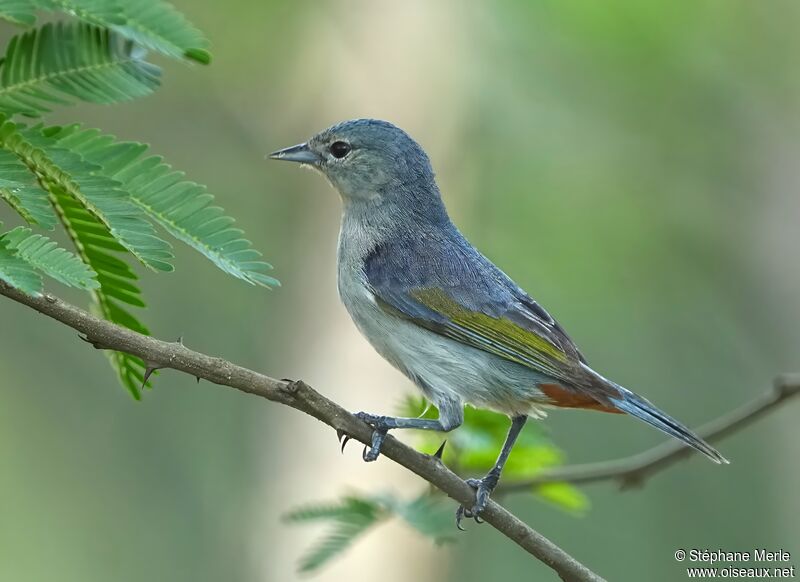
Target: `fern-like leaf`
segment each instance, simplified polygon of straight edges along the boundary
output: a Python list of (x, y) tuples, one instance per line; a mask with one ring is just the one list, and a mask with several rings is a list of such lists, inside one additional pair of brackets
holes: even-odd
[(114, 29), (143, 46), (175, 58), (183, 57), (202, 64), (209, 64), (212, 56), (208, 50), (208, 41), (202, 33), (188, 21), (184, 15), (167, 2), (160, 0), (124, 0), (124, 11), (127, 21), (125, 25), (113, 27)]
[(60, 23), (43, 26), (16, 36), (10, 42), (0, 66), (0, 111), (9, 114), (20, 113), (34, 117), (49, 111), (54, 104), (63, 105), (78, 101), (98, 103), (111, 103), (129, 100), (151, 94), (159, 86), (160, 69), (142, 59), (142, 51), (113, 31), (83, 23)]
[(37, 272), (34, 267), (21, 258), (13, 251), (0, 244), (0, 280), (30, 295), (38, 295), (41, 291), (43, 285), (41, 277)]
[[(50, 195), (51, 201), (66, 231), (82, 260), (96, 272), (99, 288), (92, 290), (95, 312), (103, 318), (148, 336), (150, 331), (123, 306), (127, 305), (141, 307), (145, 305), (139, 288), (135, 283), (138, 278), (127, 263), (118, 257), (120, 253), (125, 253), (125, 248), (121, 246), (107, 228), (73, 198), (55, 186)], [(140, 390), (144, 381), (145, 364), (141, 359), (121, 352), (105, 351), (122, 382), (136, 400), (141, 398)]]
[(34, 0), (38, 7), (43, 10), (58, 11), (74, 16), (89, 23), (104, 27), (115, 25), (124, 25), (126, 21), (123, 8), (124, 0)]
[[(144, 306), (139, 288), (135, 284), (137, 277), (130, 267), (117, 253), (130, 252), (148, 266), (162, 270), (171, 270), (171, 265), (164, 260), (171, 257), (168, 245), (154, 235), (153, 227), (130, 200), (127, 194), (117, 189), (118, 182), (95, 174), (98, 167), (83, 160), (79, 155), (55, 146), (38, 128), (22, 129), (12, 122), (0, 120), (0, 148), (12, 153), (36, 174), (60, 220), (72, 241), (80, 258), (97, 274), (98, 288), (92, 290), (95, 311), (104, 318), (144, 334), (149, 333), (145, 326), (123, 306), (125, 305)], [(136, 399), (140, 399), (140, 387), (144, 385), (145, 365), (140, 359), (120, 352), (108, 351), (107, 353), (123, 384)]]
[(35, 176), (13, 153), (0, 149), (0, 197), (8, 203), (28, 224), (35, 224), (47, 229), (51, 229), (55, 226), (57, 219), (49, 202), (47, 194), (36, 182)]
[(372, 500), (354, 496), (346, 496), (341, 501), (334, 503), (320, 503), (305, 505), (291, 511), (283, 516), (287, 522), (305, 522), (309, 521), (349, 519), (354, 514), (370, 514), (376, 512), (378, 507)]
[(331, 521), (332, 527), (300, 560), (300, 571), (309, 571), (317, 569), (336, 556), (342, 553), (361, 535), (371, 527), (393, 516), (400, 518), (420, 533), (432, 539), (437, 543), (454, 542), (452, 511), (444, 498), (426, 493), (407, 502), (391, 494), (387, 494), (364, 497), (351, 495), (344, 498), (337, 503), (319, 503), (305, 506), (286, 514), (285, 519), (290, 522), (301, 523), (312, 521)]
[(77, 154), (57, 147), (39, 131), (34, 129), (24, 130), (24, 135), (13, 122), (7, 121), (0, 125), (0, 147), (15, 154), (28, 168), (39, 176), (43, 187), (49, 191), (55, 185), (79, 202), (93, 217), (107, 228), (117, 241), (147, 266), (155, 270), (172, 271), (172, 265), (168, 262), (172, 257), (169, 244), (156, 236), (154, 228), (146, 219), (140, 209), (133, 204), (126, 193), (118, 189), (119, 183), (96, 174), (97, 167), (85, 161)]
[(340, 521), (301, 558), (299, 568), (301, 572), (309, 572), (319, 568), (336, 556), (340, 555), (352, 545), (356, 539), (364, 533), (377, 522), (365, 516), (353, 521)]
[(36, 268), (52, 278), (66, 285), (89, 290), (99, 288), (99, 284), (96, 279), (96, 274), (82, 260), (72, 253), (58, 246), (56, 242), (41, 235), (33, 233), (30, 229), (23, 227), (18, 227), (0, 236), (0, 240), (8, 249), (16, 251), (18, 256)]
[(214, 198), (203, 186), (184, 180), (184, 173), (173, 170), (157, 156), (146, 156), (147, 145), (129, 142), (116, 142), (113, 136), (105, 135), (96, 130), (82, 130), (77, 126), (48, 130), (48, 136), (60, 147), (76, 153), (100, 168), (96, 173), (117, 181), (122, 189), (129, 193), (132, 202), (175, 237), (200, 252), (225, 272), (250, 283), (265, 286), (279, 285), (277, 280), (265, 274), (271, 267), (243, 236), (243, 231), (233, 226), (234, 220), (224, 214), (223, 208), (213, 205)]
[(35, 12), (36, 6), (33, 0), (0, 0), (0, 18), (7, 20), (15, 24), (26, 26), (34, 25), (36, 18)]
[(354, 541), (371, 527), (383, 520), (388, 515), (380, 504), (373, 500), (359, 497), (346, 497), (338, 505), (325, 505), (309, 506), (294, 511), (288, 514), (285, 519), (291, 522), (299, 522), (322, 519), (333, 520), (333, 526), (300, 560), (300, 570), (305, 572), (316, 570), (333, 558), (343, 553)]
[(0, 280), (22, 291), (31, 295), (37, 295), (41, 292), (43, 285), (41, 277), (34, 267), (20, 256), (15, 249), (9, 248), (5, 241), (0, 236)]
[(44, 9), (66, 12), (92, 24), (109, 28), (144, 47), (174, 58), (185, 58), (204, 64), (210, 63), (211, 56), (208, 50), (208, 41), (203, 34), (169, 3), (161, 0), (36, 0), (39, 6)]

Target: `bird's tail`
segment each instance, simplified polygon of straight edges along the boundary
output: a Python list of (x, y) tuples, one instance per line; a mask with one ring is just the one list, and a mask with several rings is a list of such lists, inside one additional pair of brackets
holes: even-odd
[(615, 407), (680, 440), (703, 454), (716, 463), (728, 465), (729, 461), (710, 445), (682, 424), (657, 408), (646, 399), (614, 383), (614, 387), (619, 393), (619, 397), (609, 397)]

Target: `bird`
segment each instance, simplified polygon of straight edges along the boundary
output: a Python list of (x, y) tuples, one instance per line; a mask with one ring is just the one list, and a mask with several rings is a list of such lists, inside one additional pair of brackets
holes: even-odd
[(410, 379), (439, 411), (438, 419), (405, 418), (361, 412), (355, 415), (373, 428), (371, 443), (363, 452), (364, 461), (376, 460), (389, 429), (417, 429), (449, 432), (463, 423), (465, 404), (502, 413), (510, 418), (510, 429), (494, 465), (483, 478), (466, 480), (476, 493), (472, 506), (460, 505), (456, 513), (458, 527), (464, 517), (478, 520), (499, 480), (504, 464), (528, 418), (541, 416), (546, 408), (584, 409), (630, 415), (676, 438), (720, 465), (729, 462), (702, 438), (645, 399), (592, 369), (575, 343), (549, 313), (505, 273), (470, 244), (448, 216), (428, 155), (409, 134), (385, 120), (355, 119), (333, 125), (300, 144), (273, 152), (270, 159), (299, 163), (322, 174), (341, 196), (343, 208), (337, 249), (337, 285), (340, 298), (359, 331), (382, 357)]

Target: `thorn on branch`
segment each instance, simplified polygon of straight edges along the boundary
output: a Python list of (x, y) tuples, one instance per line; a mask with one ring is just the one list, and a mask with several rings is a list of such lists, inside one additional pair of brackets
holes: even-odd
[(145, 362), (146, 367), (141, 388), (144, 390), (148, 381), (151, 376), (156, 370), (161, 369), (161, 367), (155, 365), (149, 362)]
[(431, 457), (441, 462), (444, 449), (445, 449), (445, 445), (447, 444), (447, 440), (445, 439), (436, 451)]

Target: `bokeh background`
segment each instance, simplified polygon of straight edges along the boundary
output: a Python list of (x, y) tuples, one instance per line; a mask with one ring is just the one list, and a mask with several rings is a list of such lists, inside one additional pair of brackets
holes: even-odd
[[(145, 141), (194, 180), (206, 183), (273, 265), (284, 286), (269, 293), (226, 277), (197, 255), (179, 247), (176, 274), (142, 276), (150, 307), (144, 318), (159, 338), (184, 336), (186, 344), (279, 377), (300, 377), (352, 410), (391, 411), (412, 387), (361, 340), (335, 296), (335, 249), (340, 209), (338, 197), (318, 176), (263, 161), (264, 153), (302, 141), (325, 126), (351, 117), (383, 117), (407, 129), (430, 153), (447, 203), (465, 234), (559, 318), (597, 369), (652, 399), (690, 425), (713, 418), (764, 391), (776, 373), (800, 368), (800, 195), (800, 68), (800, 6), (797, 2), (732, 0), (658, 2), (388, 1), (267, 2), (180, 0), (175, 4), (211, 37), (215, 61), (209, 68), (165, 62), (164, 87), (152, 97), (129, 104), (65, 110), (53, 120), (83, 119), (123, 138)], [(355, 490), (416, 494), (422, 484), (385, 460), (365, 467), (355, 446), (341, 456), (332, 430), (299, 413), (174, 373), (162, 373), (139, 404), (119, 386), (101, 354), (88, 349), (73, 332), (6, 300), (0, 309), (0, 581), (279, 581), (296, 579), (296, 561), (320, 531), (282, 523), (287, 508)], [(685, 580), (672, 555), (677, 548), (784, 548), (800, 560), (800, 433), (797, 402), (719, 445), (732, 464), (722, 468), (695, 458), (653, 478), (642, 490), (619, 493), (611, 483), (586, 487), (592, 510), (578, 518), (524, 495), (508, 498), (509, 508), (609, 580)], [(488, 527), (473, 526), (452, 546), (437, 548), (399, 523), (377, 529), (314, 580), (447, 580), (554, 579), (549, 571)], [(639, 452), (664, 438), (629, 418), (556, 410), (544, 423), (572, 462), (597, 461)], [(84, 297), (56, 288), (64, 297), (85, 302)], [(3, 25), (2, 40), (15, 32)]]

